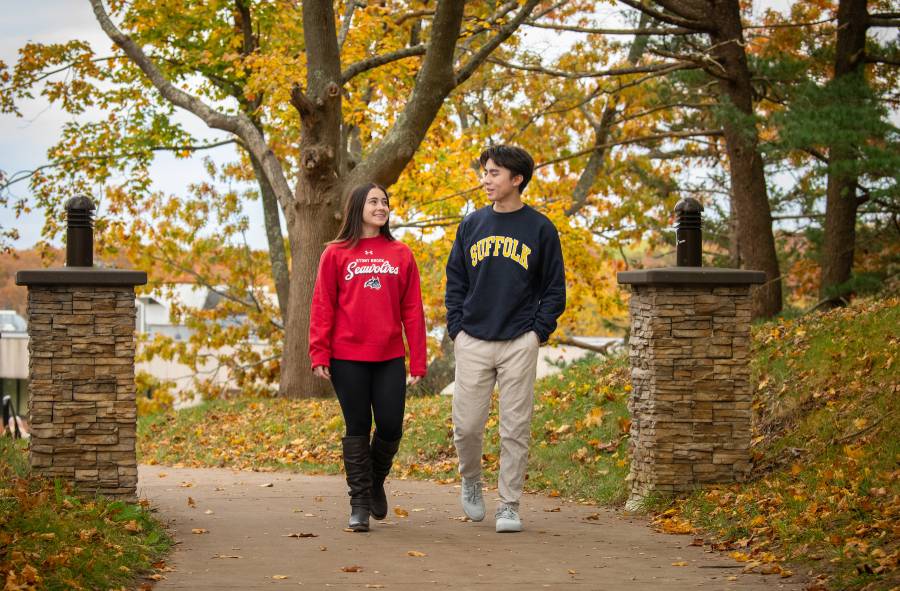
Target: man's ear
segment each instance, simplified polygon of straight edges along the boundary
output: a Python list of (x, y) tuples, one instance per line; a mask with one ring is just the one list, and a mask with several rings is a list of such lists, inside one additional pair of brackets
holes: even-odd
[(518, 190), (524, 180), (524, 176), (520, 174), (516, 174), (518, 175), (513, 176), (511, 180), (512, 184), (513, 183)]

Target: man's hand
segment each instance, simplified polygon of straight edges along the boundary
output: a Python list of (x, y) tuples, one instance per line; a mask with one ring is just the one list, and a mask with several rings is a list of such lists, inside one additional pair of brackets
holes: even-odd
[(316, 366), (313, 369), (313, 374), (322, 379), (329, 380), (331, 379), (330, 370), (329, 366)]
[(421, 381), (422, 377), (420, 376), (411, 376), (408, 381), (407, 383), (410, 387), (416, 384)]

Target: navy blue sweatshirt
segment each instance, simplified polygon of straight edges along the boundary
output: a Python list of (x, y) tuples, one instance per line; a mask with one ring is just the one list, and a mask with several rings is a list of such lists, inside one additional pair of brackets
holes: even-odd
[(513, 212), (498, 213), (489, 205), (470, 214), (461, 223), (446, 266), (447, 283), (445, 298), (448, 333), (453, 340), (462, 329), (471, 336), (483, 340), (510, 340), (533, 329), (544, 343), (556, 328), (558, 317), (564, 312), (566, 296), (563, 259), (558, 232), (548, 218), (527, 205)]

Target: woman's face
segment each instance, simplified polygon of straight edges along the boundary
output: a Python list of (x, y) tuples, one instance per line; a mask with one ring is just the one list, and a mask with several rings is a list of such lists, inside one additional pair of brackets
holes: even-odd
[(368, 192), (363, 209), (363, 224), (375, 228), (380, 228), (385, 225), (388, 221), (390, 210), (387, 196), (380, 188), (373, 188)]

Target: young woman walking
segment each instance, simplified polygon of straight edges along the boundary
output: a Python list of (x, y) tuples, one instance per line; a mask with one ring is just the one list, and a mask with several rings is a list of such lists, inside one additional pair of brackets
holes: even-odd
[[(410, 249), (391, 235), (389, 224), (389, 199), (384, 187), (372, 183), (355, 187), (347, 200), (342, 226), (336, 239), (329, 243), (321, 257), (312, 301), (309, 339), (312, 370), (318, 377), (332, 380), (346, 424), (346, 435), (342, 440), (344, 465), (349, 489), (351, 510), (349, 527), (355, 531), (369, 531), (369, 514), (379, 520), (387, 515), (387, 502), (384, 484), (400, 442), (405, 408), (406, 376), (404, 333), (409, 347), (411, 384), (418, 382), (426, 373), (425, 326), (418, 269)], [(373, 415), (376, 430), (370, 440)]]

